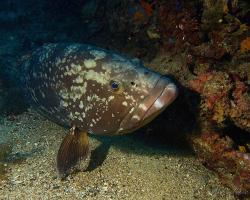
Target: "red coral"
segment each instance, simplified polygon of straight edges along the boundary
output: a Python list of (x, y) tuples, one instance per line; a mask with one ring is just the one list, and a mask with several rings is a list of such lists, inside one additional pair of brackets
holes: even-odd
[(229, 116), (234, 123), (239, 127), (248, 131), (250, 131), (250, 99), (248, 94), (247, 93), (247, 89), (248, 89), (247, 85), (243, 82), (241, 81), (239, 77), (234, 75), (233, 78), (235, 82), (235, 87), (232, 93), (231, 105), (231, 109), (229, 115)]
[(147, 15), (147, 16), (151, 17), (149, 16), (152, 16), (153, 11), (152, 4), (150, 4), (144, 0), (141, 0), (140, 3), (140, 4), (144, 11)]
[(196, 18), (196, 12), (194, 7), (190, 7), (186, 6), (185, 8), (181, 8), (184, 3), (181, 1), (169, 1), (164, 4), (160, 5), (158, 12), (159, 29), (163, 39), (164, 46), (170, 49), (173, 47), (177, 48), (181, 47), (185, 47), (185, 46), (190, 44), (195, 45), (199, 44), (201, 40), (200, 41), (199, 32), (200, 28), (198, 24), (198, 20)]
[(206, 131), (207, 132), (202, 133), (201, 137), (197, 137), (192, 140), (194, 149), (198, 156), (198, 157), (203, 164), (210, 169), (218, 173), (221, 180), (226, 185), (234, 190), (237, 195), (249, 195), (250, 187), (250, 160), (245, 158), (250, 156), (249, 154), (245, 154), (239, 160), (238, 154), (240, 153), (233, 149), (233, 141), (226, 137), (221, 137), (219, 133), (214, 132), (210, 132)]
[(213, 74), (212, 76), (212, 73), (203, 73), (205, 74), (201, 74), (195, 79), (190, 81), (189, 83), (189, 87), (190, 89), (195, 91), (199, 93), (202, 93), (202, 91), (204, 87), (206, 81), (212, 78)]
[(226, 53), (226, 49), (220, 47), (215, 45), (212, 45), (209, 43), (205, 44), (204, 44), (194, 47), (192, 47), (192, 54), (198, 57), (207, 58), (218, 60), (222, 58), (227, 52)]
[(245, 130), (250, 131), (250, 101), (248, 93), (247, 95), (248, 86), (242, 81), (241, 81), (239, 76), (235, 75), (229, 76), (229, 74), (222, 72), (211, 72), (198, 75), (196, 79), (189, 81), (189, 88), (201, 94), (201, 107), (200, 105), (202, 115), (207, 119), (211, 120), (215, 122), (219, 125), (226, 119), (229, 118), (235, 123), (235, 125)]
[[(228, 109), (228, 100), (227, 96), (231, 87), (231, 80), (229, 79), (227, 74), (223, 73), (222, 73), (208, 72), (210, 73), (201, 74), (194, 80), (190, 81), (189, 86), (191, 89), (196, 91), (200, 93), (202, 98), (201, 111), (209, 118), (214, 120), (218, 122), (222, 122), (224, 120), (224, 116), (225, 116)], [(211, 111), (208, 114), (207, 111)]]
[(250, 37), (248, 37), (242, 41), (240, 45), (240, 51), (244, 53), (244, 52), (248, 52), (250, 49)]
[[(196, 79), (190, 81), (189, 86), (192, 89), (200, 93), (201, 101), (200, 110), (201, 108), (202, 123), (207, 124), (211, 127), (214, 123), (219, 127), (225, 119), (230, 119), (237, 126), (244, 130), (250, 130), (250, 99), (247, 93), (248, 88), (240, 76), (236, 74), (230, 75), (224, 72), (211, 72), (198, 75)], [(227, 136), (222, 137), (220, 134), (215, 132), (206, 130), (201, 136), (192, 140), (194, 149), (197, 153), (198, 157), (208, 168), (213, 170), (218, 173), (223, 183), (229, 186), (238, 194), (247, 194), (250, 190), (250, 154), (246, 152), (241, 152), (234, 149), (235, 145), (232, 139)]]

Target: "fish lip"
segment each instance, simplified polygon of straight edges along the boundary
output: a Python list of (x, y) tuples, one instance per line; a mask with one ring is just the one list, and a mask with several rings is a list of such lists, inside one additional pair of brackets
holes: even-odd
[[(118, 133), (126, 133), (137, 129), (141, 127), (145, 124), (145, 120), (149, 120), (146, 122), (150, 122), (152, 120), (170, 104), (175, 100), (178, 95), (178, 89), (176, 85), (168, 78), (164, 77), (166, 76), (161, 76), (157, 81), (154, 86), (150, 93), (150, 95), (141, 101), (138, 105), (134, 107), (132, 112), (129, 112), (126, 116), (122, 121), (118, 130)], [(137, 121), (139, 122), (133, 122), (133, 117), (136, 117), (134, 116), (138, 116), (140, 120)], [(142, 108), (146, 108), (146, 110), (142, 110)]]
[(178, 91), (177, 86), (173, 83), (169, 83), (162, 91), (161, 93), (150, 106), (145, 113), (142, 119), (142, 123), (143, 122), (149, 117), (153, 114), (155, 113), (157, 115), (161, 112), (168, 106), (176, 99), (178, 95)]

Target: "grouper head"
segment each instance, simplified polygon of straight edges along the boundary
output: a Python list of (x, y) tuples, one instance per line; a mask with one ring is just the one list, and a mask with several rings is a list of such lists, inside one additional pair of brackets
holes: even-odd
[(173, 81), (169, 77), (160, 75), (160, 74), (150, 70), (137, 61), (125, 59), (115, 54), (111, 56), (107, 56), (102, 60), (100, 68), (101, 68), (101, 74), (104, 74), (102, 78), (106, 84), (103, 84), (102, 88), (97, 95), (101, 98), (108, 99), (106, 105), (107, 109), (104, 109), (102, 104), (95, 103), (95, 113), (98, 113), (101, 109), (102, 113), (98, 121), (94, 120), (95, 123), (92, 123), (94, 117), (90, 117), (90, 121), (89, 124), (91, 124), (90, 131), (97, 134), (125, 134), (139, 128), (152, 120), (166, 108), (170, 104), (176, 99), (178, 92), (177, 88)]
[[(131, 132), (143, 126), (151, 121), (158, 115), (170, 104), (176, 99), (177, 95), (177, 88), (175, 84), (168, 78), (164, 76), (161, 76), (151, 71), (147, 74), (151, 74), (151, 76), (157, 76), (153, 82), (153, 86), (143, 90), (140, 95), (136, 100), (137, 103), (131, 108), (122, 121), (118, 130), (118, 133), (124, 133)], [(137, 87), (141, 87), (139, 82)], [(150, 81), (146, 79), (145, 81)]]

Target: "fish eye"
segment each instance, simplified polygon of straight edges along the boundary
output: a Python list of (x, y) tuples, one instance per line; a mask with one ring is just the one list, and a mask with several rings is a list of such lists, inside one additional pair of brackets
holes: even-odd
[(117, 91), (118, 90), (120, 85), (117, 81), (111, 80), (110, 83), (111, 88), (115, 91)]
[(133, 86), (137, 85), (134, 83), (136, 82), (131, 81), (130, 84)]
[(149, 73), (150, 72), (146, 71), (145, 70), (144, 75), (148, 75)]

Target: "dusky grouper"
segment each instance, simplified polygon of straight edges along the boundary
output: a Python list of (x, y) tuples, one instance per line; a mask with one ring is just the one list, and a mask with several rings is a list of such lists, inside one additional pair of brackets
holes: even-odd
[(149, 122), (174, 101), (177, 96), (177, 87), (170, 79), (144, 67), (138, 60), (133, 59), (129, 59), (113, 52), (89, 45), (81, 44), (47, 44), (34, 51), (22, 65), (24, 89), (32, 106), (38, 110), (49, 119), (70, 129), (69, 133), (63, 140), (59, 149), (57, 157), (57, 169), (60, 176), (67, 174), (71, 168), (80, 161), (85, 159), (89, 152), (89, 145), (87, 133), (91, 134), (112, 135), (128, 133), (139, 128)]

